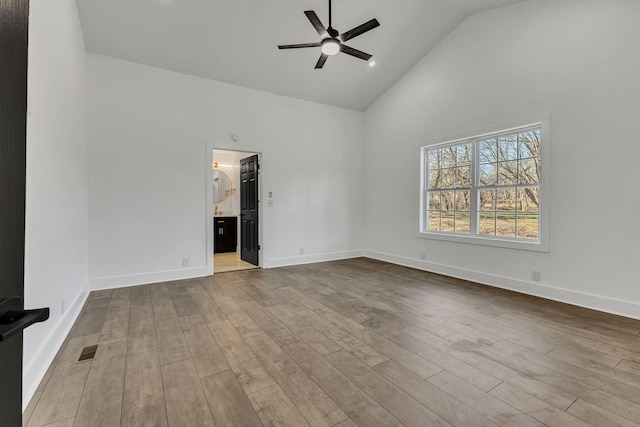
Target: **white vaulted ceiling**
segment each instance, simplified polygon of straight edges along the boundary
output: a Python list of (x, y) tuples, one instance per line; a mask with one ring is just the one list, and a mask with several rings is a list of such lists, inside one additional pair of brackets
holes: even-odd
[(279, 50), (277, 45), (320, 41), (318, 35), (304, 14), (304, 10), (315, 10), (326, 27), (328, 23), (328, 0), (77, 0), (87, 51), (165, 69), (274, 93), (357, 110), (364, 110), (469, 14), (517, 2), (522, 0), (333, 0), (333, 26), (342, 33), (375, 17), (382, 26), (349, 41), (348, 45), (374, 55), (376, 67), (369, 67), (367, 62), (342, 54), (329, 58), (323, 70), (315, 70), (314, 66), (320, 54), (320, 48)]

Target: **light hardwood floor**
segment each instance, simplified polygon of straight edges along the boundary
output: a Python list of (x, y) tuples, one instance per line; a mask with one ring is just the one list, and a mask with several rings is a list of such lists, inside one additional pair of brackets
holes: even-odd
[[(92, 292), (77, 322), (24, 414), (24, 424), (30, 426), (303, 426), (551, 426), (637, 426), (640, 416), (640, 321), (615, 316), (366, 259), (357, 259), (293, 267), (227, 273), (208, 278)], [(98, 344), (95, 359), (77, 362), (83, 347)]]
[(228, 253), (219, 253), (214, 255), (214, 271), (216, 274), (226, 272), (252, 269), (259, 268), (254, 265), (244, 261), (240, 258), (240, 254), (236, 252), (232, 252)]

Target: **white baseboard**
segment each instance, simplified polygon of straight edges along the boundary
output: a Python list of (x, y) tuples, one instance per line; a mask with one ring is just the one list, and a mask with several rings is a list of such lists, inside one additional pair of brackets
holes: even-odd
[(453, 277), (504, 289), (596, 310), (640, 320), (640, 304), (603, 296), (576, 291), (537, 282), (530, 282), (453, 266), (429, 262), (380, 252), (374, 251), (365, 251), (364, 256), (378, 260)]
[(294, 257), (278, 258), (273, 258), (268, 260), (264, 268), (272, 268), (289, 266), (307, 264), (322, 262), (339, 260), (360, 257), (364, 256), (364, 250), (352, 250), (350, 251), (345, 251), (319, 254), (303, 255)]
[[(210, 275), (206, 266), (201, 267), (187, 268), (175, 270), (138, 274), (107, 277), (95, 278), (89, 280), (89, 287), (90, 291), (112, 289), (131, 286), (202, 277)], [(298, 257), (276, 258), (267, 260), (263, 268), (272, 268), (313, 263), (346, 259), (364, 256), (364, 250), (347, 251), (299, 256)]]
[(73, 325), (78, 317), (85, 302), (89, 294), (88, 285), (86, 281), (81, 290), (76, 297), (65, 314), (60, 317), (57, 323), (47, 338), (41, 344), (36, 353), (36, 357), (34, 357), (28, 365), (23, 367), (23, 389), (22, 410), (24, 411), (31, 400), (54, 358), (62, 346)]
[(97, 278), (89, 279), (90, 290), (103, 290), (154, 283), (194, 278), (207, 276), (208, 274), (206, 265), (202, 267), (186, 268), (182, 269), (156, 272)]

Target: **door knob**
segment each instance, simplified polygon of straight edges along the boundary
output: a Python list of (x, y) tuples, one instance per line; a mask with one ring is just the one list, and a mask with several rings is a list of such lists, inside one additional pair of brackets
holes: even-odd
[(28, 310), (24, 310), (23, 297), (16, 296), (0, 300), (0, 342), (4, 341), (35, 323), (46, 321), (49, 317), (49, 308), (45, 308)]

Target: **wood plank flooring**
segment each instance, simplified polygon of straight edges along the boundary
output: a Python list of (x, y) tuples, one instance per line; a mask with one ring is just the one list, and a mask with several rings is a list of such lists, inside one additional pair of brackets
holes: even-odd
[[(30, 427), (59, 426), (360, 426), (640, 426), (640, 321), (607, 314), (363, 258), (266, 270), (239, 271), (202, 278), (91, 293), (79, 318), (25, 412), (22, 425)], [(83, 347), (98, 344), (94, 359), (78, 361)]]

